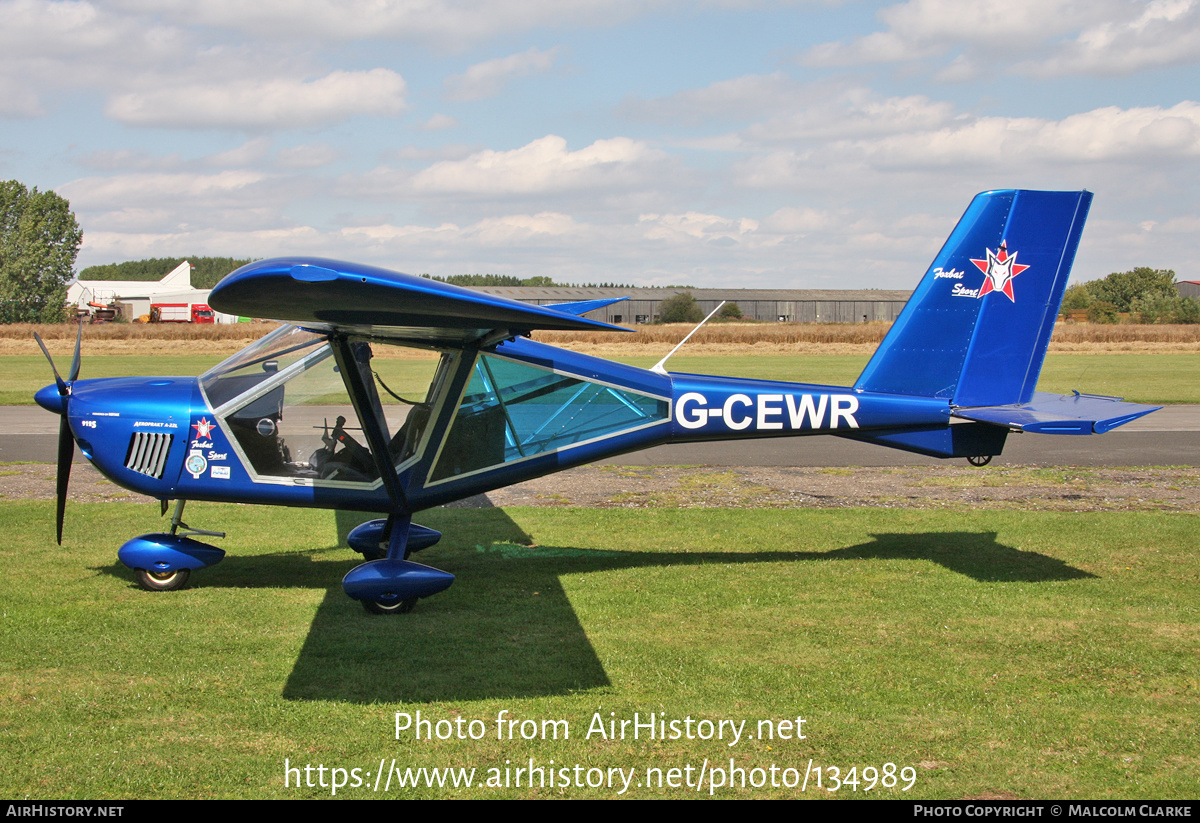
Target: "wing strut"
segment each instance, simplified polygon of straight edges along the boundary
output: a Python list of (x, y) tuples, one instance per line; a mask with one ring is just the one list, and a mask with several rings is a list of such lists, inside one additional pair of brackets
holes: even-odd
[(333, 334), (330, 339), (337, 363), (348, 385), (353, 403), (381, 478), (388, 493), (395, 511), (409, 511), (408, 503), (389, 453), (387, 435), (383, 428), (382, 414), (377, 408), (378, 404), (370, 403), (372, 385), (365, 380), (352, 346), (346, 337)]

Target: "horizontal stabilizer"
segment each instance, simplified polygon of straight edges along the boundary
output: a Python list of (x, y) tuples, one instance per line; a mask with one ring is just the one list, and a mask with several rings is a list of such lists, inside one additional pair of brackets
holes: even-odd
[(1101, 434), (1157, 410), (1162, 407), (1124, 402), (1121, 398), (1079, 394), (1063, 395), (1035, 392), (1030, 402), (1007, 405), (955, 409), (952, 413), (954, 417), (1001, 426), (1020, 431), (1047, 434)]
[(552, 309), (572, 315), (579, 316), (600, 308), (630, 299), (626, 297), (618, 297), (616, 298), (606, 298), (550, 304), (543, 304), (542, 308)]

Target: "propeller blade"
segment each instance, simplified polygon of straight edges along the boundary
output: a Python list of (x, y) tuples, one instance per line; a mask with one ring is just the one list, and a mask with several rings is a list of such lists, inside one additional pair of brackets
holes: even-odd
[(34, 332), (35, 339), (51, 366), (60, 395), (66, 397), (69, 392), (68, 387), (59, 374), (52, 358), (46, 346), (38, 334)]
[(80, 323), (78, 327), (76, 344), (72, 363), (68, 377), (68, 382), (73, 382), (78, 378), (81, 362), (81, 350), (82, 324)]
[(78, 330), (74, 354), (67, 382), (62, 379), (46, 346), (38, 333), (34, 333), (35, 339), (51, 366), (59, 394), (63, 399), (60, 421), (57, 462), (56, 493), (56, 519), (57, 541), (61, 546), (67, 495), (72, 462), (74, 455), (75, 441), (70, 429), (66, 406), (67, 399), (70, 394), (70, 383), (77, 379), (81, 363), (81, 350), (82, 324)]
[(60, 420), (56, 490), (57, 496), (56, 521), (58, 545), (61, 545), (66, 501), (70, 474), (74, 453), (75, 442), (70, 430), (67, 415), (63, 414)]

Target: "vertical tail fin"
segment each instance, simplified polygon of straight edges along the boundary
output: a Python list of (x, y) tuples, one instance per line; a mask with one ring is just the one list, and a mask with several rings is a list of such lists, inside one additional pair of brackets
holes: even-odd
[(1034, 391), (1092, 197), (1090, 192), (1054, 192), (1007, 190), (977, 194), (927, 272), (908, 303), (854, 386), (858, 390), (946, 398), (955, 406), (987, 406), (1028, 402)]

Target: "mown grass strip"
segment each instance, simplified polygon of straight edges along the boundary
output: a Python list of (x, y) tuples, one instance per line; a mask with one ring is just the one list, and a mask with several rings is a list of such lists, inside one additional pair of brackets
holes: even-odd
[[(767, 767), (911, 765), (918, 776), (913, 791), (884, 790), (871, 796), (925, 797), (1185, 798), (1193, 796), (1200, 751), (1197, 650), (1200, 645), (1200, 569), (1194, 557), (1200, 522), (1191, 515), (855, 510), (794, 511), (722, 510), (442, 509), (420, 517), (447, 537), (418, 558), (459, 575), (454, 587), (401, 618), (372, 618), (343, 596), (339, 581), (357, 557), (338, 545), (350, 521), (329, 512), (191, 504), (189, 522), (230, 531), (227, 561), (195, 575), (193, 588), (170, 594), (141, 593), (115, 558), (116, 547), (131, 535), (162, 527), (155, 508), (128, 504), (72, 505), (63, 550), (54, 549), (52, 503), (0, 503), (4, 595), (0, 615), (0, 791), (11, 797), (323, 797), (330, 788), (285, 788), (284, 762), (376, 771), (381, 758), (407, 766), (497, 768), (527, 763), (646, 769), (722, 764)], [(804, 740), (709, 741), (583, 738), (594, 717), (631, 719), (635, 713), (722, 720), (806, 719)], [(483, 740), (396, 740), (395, 712), (430, 719), (481, 719), (488, 730)], [(615, 790), (509, 788), (391, 790), (392, 797), (612, 797)], [(496, 740), (494, 721), (502, 710), (515, 720), (567, 720), (570, 740)], [(717, 789), (717, 796), (799, 797), (797, 789)], [(692, 797), (690, 788), (632, 787), (633, 797)], [(338, 796), (377, 796), (361, 786)]]

